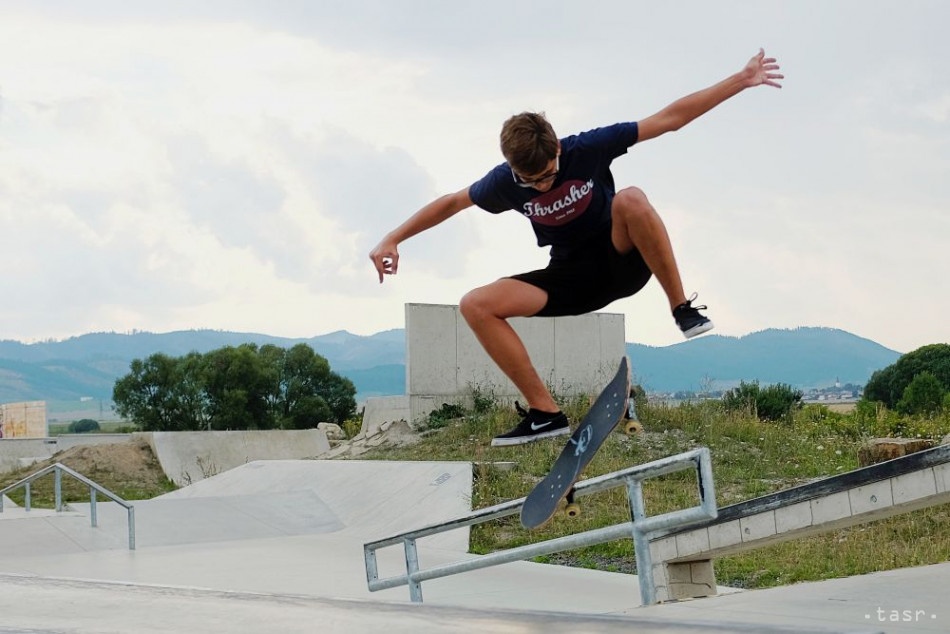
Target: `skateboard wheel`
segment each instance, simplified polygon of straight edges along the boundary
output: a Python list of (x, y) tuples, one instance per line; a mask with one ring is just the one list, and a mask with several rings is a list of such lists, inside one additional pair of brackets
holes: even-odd
[(627, 435), (631, 435), (641, 433), (643, 430), (643, 426), (639, 421), (633, 420), (626, 420), (624, 426), (624, 431)]
[(565, 507), (565, 511), (568, 517), (574, 518), (581, 514), (581, 509), (579, 504), (575, 503), (570, 503)]

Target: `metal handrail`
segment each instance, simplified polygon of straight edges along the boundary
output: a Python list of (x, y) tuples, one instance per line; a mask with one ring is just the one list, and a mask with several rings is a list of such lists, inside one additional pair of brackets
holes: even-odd
[(61, 512), (63, 507), (62, 494), (62, 474), (65, 473), (89, 487), (90, 493), (90, 515), (92, 528), (98, 526), (96, 505), (97, 501), (97, 492), (101, 494), (125, 508), (127, 512), (129, 537), (129, 550), (135, 550), (135, 529), (134, 506), (130, 503), (102, 486), (63, 464), (57, 462), (34, 473), (19, 481), (0, 490), (0, 513), (3, 513), (3, 496), (7, 493), (22, 487), (25, 489), (24, 511), (31, 511), (31, 486), (34, 481), (52, 472), (54, 473), (54, 499), (56, 512)]
[[(539, 542), (428, 569), (420, 569), (416, 542), (419, 538), (470, 526), (518, 513), (527, 498), (522, 498), (477, 510), (462, 517), (364, 544), (364, 557), (369, 591), (376, 591), (407, 584), (412, 602), (422, 602), (421, 583), (423, 581), (567, 550), (594, 545), (628, 537), (633, 537), (639, 578), (642, 605), (656, 604), (656, 590), (652, 572), (652, 558), (649, 546), (650, 537), (660, 532), (714, 518), (718, 515), (709, 449), (702, 447), (688, 452), (575, 483), (575, 498), (626, 485), (632, 521)], [(654, 516), (646, 516), (641, 481), (690, 468), (697, 470), (699, 505)], [(379, 579), (376, 550), (400, 544), (405, 548), (406, 574)]]

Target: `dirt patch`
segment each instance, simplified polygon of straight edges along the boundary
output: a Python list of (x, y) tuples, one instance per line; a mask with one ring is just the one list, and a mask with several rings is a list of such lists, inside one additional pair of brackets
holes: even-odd
[(141, 439), (134, 439), (126, 442), (104, 445), (77, 446), (53, 455), (52, 461), (57, 461), (90, 478), (108, 476), (112, 479), (126, 483), (135, 482), (140, 486), (148, 488), (162, 486), (167, 479), (157, 459), (147, 442)]
[[(120, 443), (79, 446), (58, 452), (48, 459), (3, 476), (1, 483), (6, 486), (57, 462), (61, 463), (125, 499), (148, 499), (177, 488), (168, 479), (147, 442), (141, 438)], [(73, 478), (67, 476), (62, 479), (64, 498), (68, 501), (89, 500), (89, 491), (87, 487)], [(33, 502), (38, 506), (52, 499), (54, 477), (50, 474), (36, 481), (32, 487)], [(15, 501), (22, 496), (22, 489), (10, 496)]]

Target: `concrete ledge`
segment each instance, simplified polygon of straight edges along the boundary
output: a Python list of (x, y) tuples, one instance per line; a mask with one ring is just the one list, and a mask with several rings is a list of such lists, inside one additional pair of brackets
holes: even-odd
[(718, 517), (687, 529), (662, 535), (651, 541), (658, 600), (666, 601), (714, 594), (715, 582), (712, 570), (712, 559), (727, 556), (777, 543), (884, 518), (910, 511), (950, 502), (950, 446), (945, 445), (719, 509)]

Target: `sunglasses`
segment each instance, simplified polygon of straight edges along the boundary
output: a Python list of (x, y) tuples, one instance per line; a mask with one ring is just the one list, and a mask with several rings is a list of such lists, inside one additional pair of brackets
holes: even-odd
[(520, 187), (529, 188), (553, 179), (557, 176), (559, 169), (559, 156), (555, 156), (555, 166), (554, 171), (532, 180), (525, 180), (520, 177), (511, 168), (511, 172), (515, 182)]

